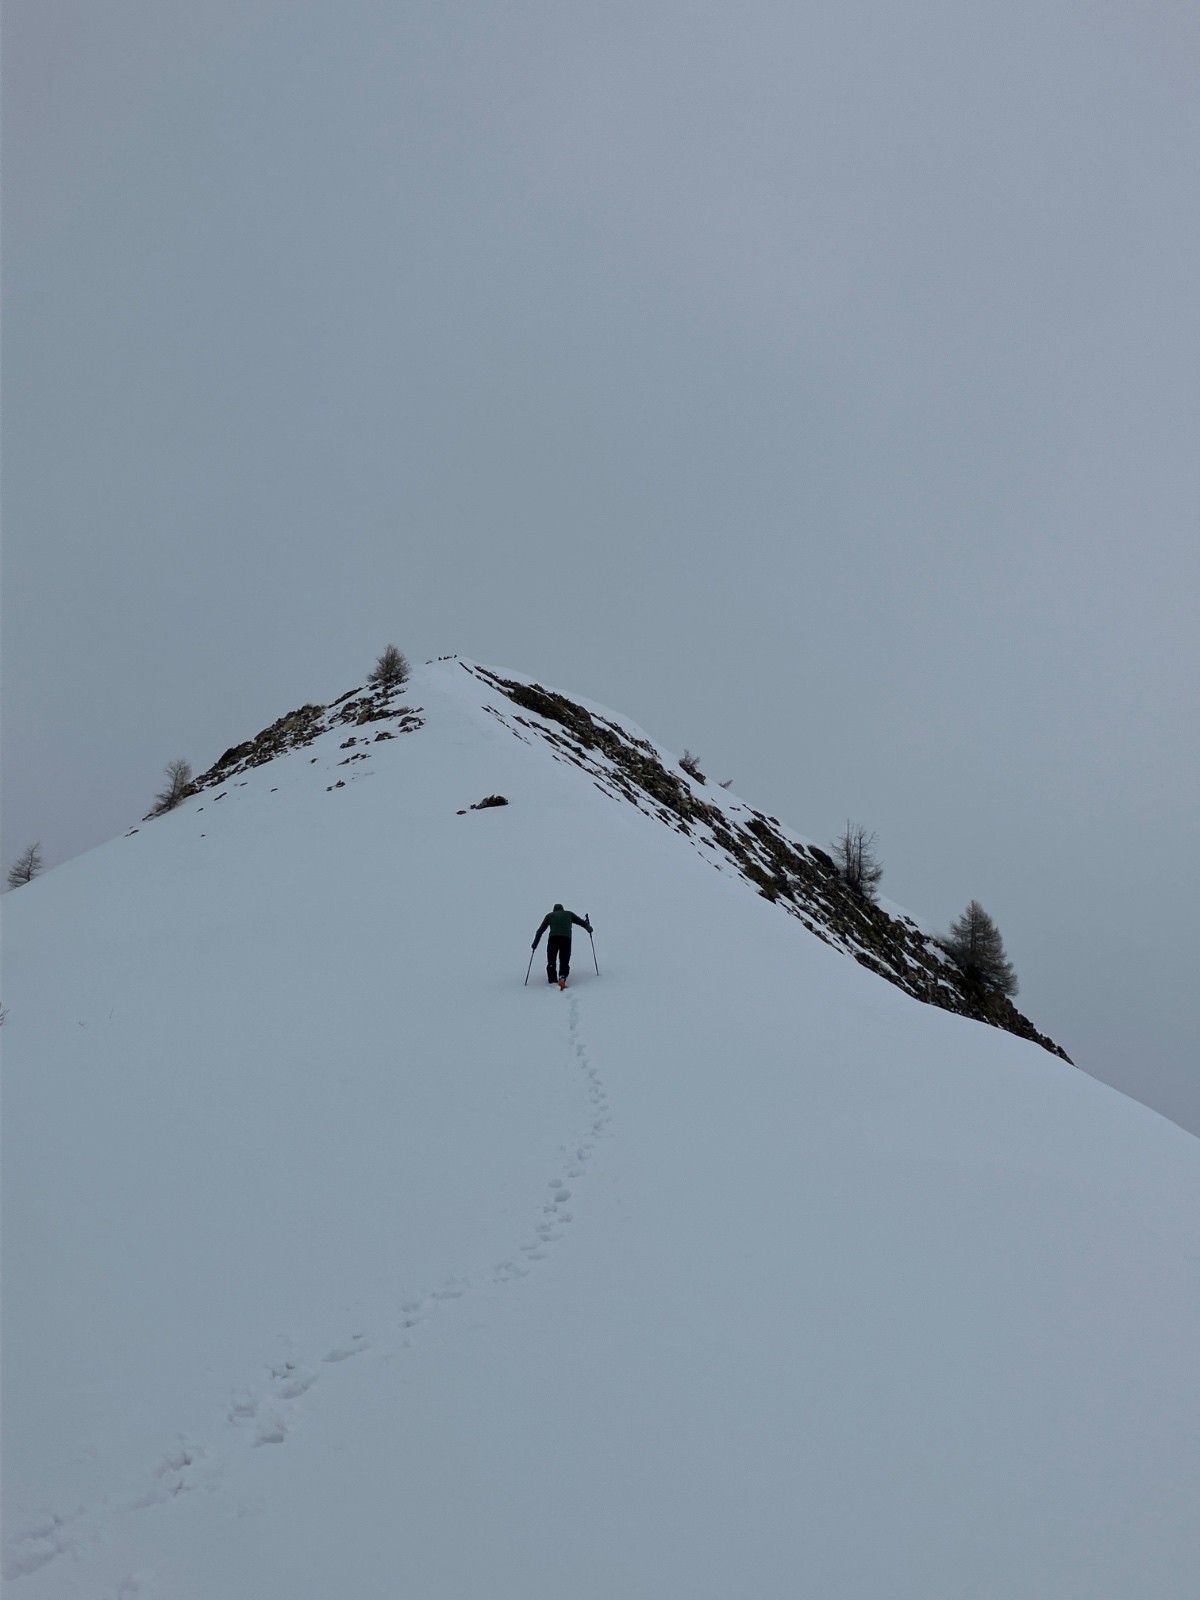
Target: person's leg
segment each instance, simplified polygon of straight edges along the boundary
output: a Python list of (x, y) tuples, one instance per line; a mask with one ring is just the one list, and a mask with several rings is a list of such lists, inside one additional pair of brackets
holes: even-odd
[(548, 937), (547, 950), (547, 976), (548, 982), (553, 983), (557, 981), (558, 948), (560, 941), (560, 936), (551, 933)]
[(569, 974), (571, 954), (571, 936), (564, 936), (561, 941), (559, 953), (559, 978), (565, 981)]

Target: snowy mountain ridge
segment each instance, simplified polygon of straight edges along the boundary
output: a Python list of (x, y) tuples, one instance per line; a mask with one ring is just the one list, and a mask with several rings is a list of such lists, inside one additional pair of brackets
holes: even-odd
[[(943, 952), (936, 937), (899, 908), (889, 909), (851, 892), (828, 852), (741, 800), (688, 774), (674, 755), (653, 743), (637, 726), (605, 708), (568, 697), (520, 674), (502, 673), (461, 657), (444, 657), (441, 664), (454, 662), (493, 693), (482, 708), (519, 739), (545, 741), (556, 759), (572, 763), (590, 776), (602, 793), (660, 820), (799, 920), (811, 932), (918, 999), (1013, 1032), (1068, 1060), (1065, 1050), (1034, 1027), (1003, 994), (973, 984)], [(228, 749), (193, 785), (196, 792), (244, 782), (243, 774), (290, 750), (322, 746), (339, 733), (338, 749), (353, 751), (336, 763), (346, 768), (371, 759), (371, 746), (423, 727), (421, 707), (412, 708), (405, 689), (366, 686), (341, 693), (328, 707), (309, 703), (280, 719), (253, 739)]]
[[(301, 1600), (329, 1594), (431, 1600), (796, 1600), (1184, 1600), (1200, 1567), (1197, 1520), (1200, 1144), (1020, 1036), (915, 998), (779, 910), (714, 830), (743, 843), (757, 815), (732, 796), (682, 815), (653, 786), (671, 776), (684, 807), (709, 801), (635, 727), (588, 703), (521, 704), (555, 692), (448, 660), (416, 670), (404, 696), (351, 694), (232, 750), (176, 809), (6, 895), (3, 1120), (4, 1577), (15, 1600)], [(597, 963), (580, 937), (566, 994), (550, 986), (529, 941), (555, 899), (593, 917)]]

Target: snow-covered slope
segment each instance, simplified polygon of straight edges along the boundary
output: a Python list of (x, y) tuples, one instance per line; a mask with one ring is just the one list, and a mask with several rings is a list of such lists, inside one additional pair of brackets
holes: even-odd
[[(14, 1596), (226, 1600), (314, 1597), (840, 1597), (844, 1600), (1183, 1600), (1198, 1574), (1197, 1141), (1026, 1040), (912, 998), (754, 890), (722, 851), (663, 821), (516, 716), (487, 676), (452, 660), (421, 669), (387, 707), (350, 695), (258, 748), (242, 747), (179, 809), (5, 897), (4, 1266), (5, 1571)], [(593, 916), (601, 976), (582, 937), (566, 994), (524, 971), (534, 928), (555, 899)]]

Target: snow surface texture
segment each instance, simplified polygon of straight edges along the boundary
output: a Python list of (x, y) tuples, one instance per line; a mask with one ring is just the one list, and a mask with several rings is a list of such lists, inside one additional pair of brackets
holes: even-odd
[[(1183, 1600), (1200, 1573), (1197, 1240), (1200, 1146), (1181, 1130), (1020, 1038), (918, 1002), (822, 941), (656, 819), (609, 795), (539, 738), (515, 738), (486, 683), (453, 660), (414, 673), (393, 739), (346, 748), (340, 724), (5, 897), (4, 1269), (5, 1577), (21, 1600), (262, 1600), (333, 1595), (601, 1600), (819, 1596), (850, 1600)], [(522, 987), (533, 930), (555, 899), (593, 916), (602, 977), (578, 936), (568, 992), (547, 986), (541, 949)]]

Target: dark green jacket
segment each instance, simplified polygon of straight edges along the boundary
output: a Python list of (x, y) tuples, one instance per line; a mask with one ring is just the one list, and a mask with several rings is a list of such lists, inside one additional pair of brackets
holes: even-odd
[(557, 906), (545, 916), (537, 931), (532, 947), (537, 948), (543, 934), (548, 929), (551, 935), (571, 937), (572, 926), (577, 925), (590, 930), (590, 923), (580, 918), (572, 912)]

